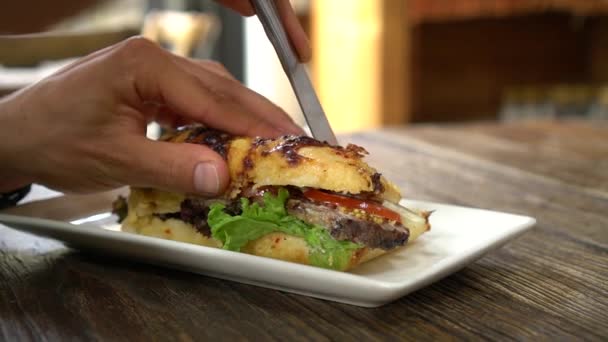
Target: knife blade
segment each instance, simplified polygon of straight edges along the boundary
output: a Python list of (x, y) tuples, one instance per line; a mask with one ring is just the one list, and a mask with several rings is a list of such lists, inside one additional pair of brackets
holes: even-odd
[(257, 15), (265, 31), (277, 54), (298, 101), (308, 126), (314, 138), (335, 145), (339, 144), (321, 105), (317, 95), (306, 71), (305, 65), (300, 63), (291, 46), (277, 9), (273, 0), (251, 0)]

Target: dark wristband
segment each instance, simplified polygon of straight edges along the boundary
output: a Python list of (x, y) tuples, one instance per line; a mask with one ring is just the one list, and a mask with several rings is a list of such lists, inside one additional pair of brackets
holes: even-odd
[(14, 206), (29, 193), (31, 189), (31, 184), (7, 193), (0, 193), (0, 209), (2, 209)]

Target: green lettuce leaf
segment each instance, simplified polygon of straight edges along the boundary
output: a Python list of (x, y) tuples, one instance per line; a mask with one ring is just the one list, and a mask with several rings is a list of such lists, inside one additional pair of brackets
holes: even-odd
[(285, 208), (285, 203), (289, 195), (287, 189), (280, 188), (276, 197), (267, 192), (264, 194), (262, 206), (257, 203), (252, 204), (245, 198), (241, 199), (242, 209), (242, 215), (231, 216), (224, 211), (224, 205), (217, 203), (212, 205), (208, 217), (208, 222), (213, 237), (223, 242), (223, 249), (238, 251), (250, 241), (255, 240), (272, 232), (281, 232), (302, 238), (306, 241), (310, 249), (310, 263), (320, 267), (336, 269), (345, 269), (354, 251), (362, 246), (348, 241), (339, 241), (333, 238), (325, 228), (307, 223), (295, 217), (288, 214)]

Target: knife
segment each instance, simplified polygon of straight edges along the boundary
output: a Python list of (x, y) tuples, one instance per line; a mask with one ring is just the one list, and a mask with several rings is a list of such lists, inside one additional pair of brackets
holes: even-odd
[(291, 46), (276, 7), (274, 0), (251, 0), (252, 4), (263, 27), (278, 56), (284, 70), (289, 80), (313, 137), (318, 140), (325, 141), (333, 145), (339, 145), (333, 132), (308, 75), (303, 64), (299, 62)]

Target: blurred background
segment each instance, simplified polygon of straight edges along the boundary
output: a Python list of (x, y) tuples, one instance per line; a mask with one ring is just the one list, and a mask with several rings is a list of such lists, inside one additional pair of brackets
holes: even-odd
[[(308, 67), (330, 121), (337, 133), (420, 122), (457, 122), (479, 120), (497, 120), (502, 121), (562, 118), (608, 119), (608, 1), (602, 0), (292, 0), (292, 4), (313, 45), (313, 58)], [(257, 18), (243, 18), (210, 0), (181, 0), (79, 1), (57, 0), (51, 2), (5, 1), (0, 4), (0, 96), (6, 95), (51, 73), (75, 58), (112, 44), (133, 35), (142, 34), (177, 54), (197, 58), (209, 58), (221, 62), (240, 80), (253, 89), (275, 101), (302, 124), (302, 117), (288, 82)]]

